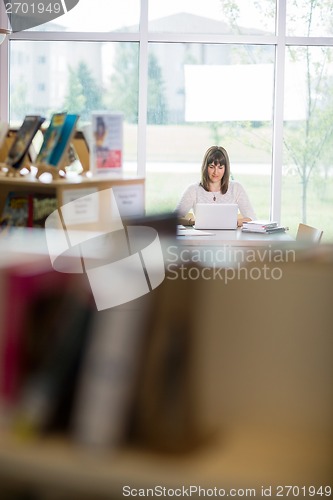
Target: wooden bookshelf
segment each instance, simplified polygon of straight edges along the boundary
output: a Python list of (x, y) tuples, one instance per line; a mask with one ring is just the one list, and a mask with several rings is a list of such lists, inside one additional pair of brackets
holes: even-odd
[[(0, 472), (1, 484), (21, 484), (27, 491), (45, 492), (45, 497), (56, 488), (62, 499), (121, 499), (124, 485), (137, 489), (159, 486), (171, 489), (194, 486), (205, 488), (255, 490), (257, 499), (261, 497), (261, 487), (272, 487), (272, 498), (277, 498), (274, 494), (278, 485), (294, 485), (300, 487), (329, 485), (330, 471), (328, 467), (330, 453), (327, 435), (310, 435), (281, 433), (279, 429), (269, 431), (262, 429), (236, 427), (224, 431), (214, 443), (208, 444), (186, 455), (175, 455), (161, 454), (140, 448), (127, 446), (117, 450), (94, 451), (77, 447), (67, 439), (56, 437), (40, 439), (26, 443), (20, 441), (8, 434), (0, 433)], [(191, 494), (195, 499), (199, 495)]]
[(144, 192), (145, 180), (134, 176), (116, 175), (108, 175), (91, 177), (80, 175), (72, 175), (63, 179), (53, 180), (48, 177), (47, 180), (37, 180), (34, 172), (22, 176), (12, 177), (6, 176), (6, 173), (0, 172), (0, 213), (2, 213), (7, 195), (12, 191), (22, 193), (35, 194), (42, 194), (57, 197), (57, 202), (59, 207), (68, 202), (71, 197), (79, 198), (81, 196), (110, 188), (127, 187), (136, 189), (140, 198), (140, 213), (133, 215), (144, 215)]
[[(333, 281), (332, 247), (328, 247), (324, 253), (311, 254), (283, 266), (285, 277), (279, 281), (233, 281), (223, 293), (223, 286), (217, 281), (203, 281), (201, 295), (206, 301), (200, 309), (196, 303), (190, 313), (195, 316), (195, 329), (191, 333), (191, 343), (195, 354), (192, 359), (195, 389), (222, 399), (223, 404), (218, 414), (219, 428), (213, 437), (188, 453), (164, 453), (155, 451), (144, 442), (140, 446), (132, 441), (115, 448), (95, 449), (78, 445), (71, 434), (40, 437), (24, 440), (13, 434), (0, 421), (0, 498), (11, 498), (3, 495), (3, 491), (17, 488), (35, 494), (39, 500), (102, 500), (123, 498), (123, 486), (138, 489), (159, 486), (172, 489), (192, 486), (229, 490), (242, 489), (256, 490), (256, 498), (262, 498), (261, 489), (272, 487), (271, 498), (276, 498), (277, 486), (291, 485), (300, 488), (332, 486), (332, 414), (333, 406), (331, 385), (332, 319), (331, 301)], [(42, 254), (47, 255), (43, 231), (36, 231), (36, 238), (5, 240), (0, 245), (0, 280), (3, 269), (10, 263), (15, 249), (22, 262), (33, 259), (40, 263)], [(224, 314), (223, 320), (208, 319), (202, 312), (205, 308), (220, 312), (221, 305), (230, 314)], [(210, 371), (209, 363), (217, 365), (216, 384), (203, 375)], [(283, 318), (272, 322), (272, 311), (283, 311)], [(299, 498), (310, 498), (300, 490)], [(258, 307), (263, 308), (258, 319)], [(24, 247), (18, 241), (27, 241)], [(299, 314), (303, 305), (306, 309)]]

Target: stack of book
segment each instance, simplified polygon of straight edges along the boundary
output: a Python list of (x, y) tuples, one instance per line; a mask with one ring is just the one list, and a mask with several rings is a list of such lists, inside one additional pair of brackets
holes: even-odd
[(242, 231), (245, 232), (252, 232), (269, 234), (277, 232), (285, 232), (289, 228), (284, 226), (280, 226), (277, 222), (273, 221), (261, 220), (255, 220), (253, 221), (248, 221), (243, 223)]

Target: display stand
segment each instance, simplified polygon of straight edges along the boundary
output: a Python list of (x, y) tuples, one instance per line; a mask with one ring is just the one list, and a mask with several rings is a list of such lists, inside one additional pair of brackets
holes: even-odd
[(66, 177), (66, 173), (65, 170), (60, 167), (53, 166), (45, 164), (38, 164), (40, 165), (36, 165), (37, 171), (36, 175), (36, 179), (38, 180), (42, 174), (47, 173), (51, 174), (53, 180), (57, 180), (62, 179)]
[(18, 169), (6, 163), (0, 163), (1, 170), (6, 172), (6, 176), (9, 177), (18, 177), (24, 175), (21, 173), (23, 169), (26, 169), (30, 174), (31, 172), (31, 164), (27, 158), (25, 163), (24, 161), (22, 167)]

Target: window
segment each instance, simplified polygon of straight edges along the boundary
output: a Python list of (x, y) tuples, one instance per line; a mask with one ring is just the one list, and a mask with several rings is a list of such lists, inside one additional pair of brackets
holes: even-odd
[(253, 34), (266, 35), (275, 33), (275, 3), (270, 0), (261, 0), (260, 5), (246, 0), (236, 0), (232, 3), (225, 0), (205, 0), (205, 2), (195, 2), (192, 0), (183, 0), (163, 2), (159, 0), (149, 0), (149, 30), (153, 32), (212, 34), (221, 34), (228, 35), (230, 34), (241, 35)]
[(197, 181), (200, 177), (201, 160), (207, 148), (212, 145), (221, 144), (226, 148), (230, 156), (232, 177), (243, 184), (255, 206), (257, 214), (262, 218), (269, 218), (272, 159), (272, 117), (274, 82), (274, 47), (259, 45), (233, 45), (205, 44), (204, 48), (199, 44), (151, 44), (148, 51), (148, 100), (147, 123), (147, 189), (149, 194), (146, 210), (153, 211), (173, 210), (182, 192), (189, 183)]
[(40, 25), (31, 29), (34, 31), (48, 31), (87, 32), (85, 33), (97, 32), (128, 31), (126, 32), (138, 31), (140, 14), (140, 0), (123, 0), (120, 2), (117, 0), (96, 0), (93, 2), (90, 0), (79, 0), (76, 6), (67, 13), (49, 22)]
[(333, 172), (332, 159), (333, 137), (333, 92), (332, 88), (333, 78), (333, 47), (289, 46), (287, 50), (285, 81), (286, 95), (284, 111), (284, 147), (282, 197), (282, 214), (283, 220), (289, 220), (294, 231), (299, 220), (310, 225), (324, 227), (325, 238), (333, 239), (333, 231), (331, 227), (331, 215), (333, 196)]
[[(12, 121), (19, 122), (27, 112), (41, 114), (48, 119), (55, 110), (59, 111), (63, 109), (80, 115), (79, 127), (89, 123), (91, 111), (109, 109), (123, 112), (125, 125), (124, 136), (124, 170), (135, 173), (137, 153), (138, 93), (138, 43), (119, 42), (109, 43), (66, 41), (31, 41), (24, 43), (28, 53), (45, 53), (45, 62), (42, 73), (48, 83), (46, 92), (46, 85), (35, 81), (42, 75), (38, 63), (39, 59), (29, 59), (23, 68), (21, 64), (16, 64), (16, 53), (22, 44), (19, 40), (11, 43), (10, 114)], [(19, 77), (23, 73), (27, 76), (23, 79)]]
[(333, 26), (331, 21), (332, 17), (332, 4), (331, 0), (324, 0), (320, 2), (309, 0), (294, 1), (289, 0), (287, 3), (287, 19), (286, 26), (288, 36), (315, 37), (333, 36)]
[[(198, 180), (203, 153), (211, 145), (218, 142), (229, 151), (233, 176), (245, 186), (259, 217), (271, 217), (290, 227), (294, 235), (300, 221), (320, 227), (324, 230), (323, 241), (333, 240), (333, 230), (327, 215), (333, 204), (332, 168), (331, 164), (333, 141), (332, 123), (333, 35), (332, 29), (333, 3), (328, 0), (263, 0), (259, 2), (216, 0), (197, 2), (190, 0), (125, 0), (120, 4), (114, 0), (80, 0), (78, 6), (65, 15), (27, 31), (10, 35), (10, 119), (19, 122), (27, 112), (41, 112), (48, 118), (52, 110), (66, 108), (81, 114), (82, 123), (89, 121), (89, 112), (96, 108), (122, 111), (124, 115), (124, 148), (125, 170), (146, 175), (146, 204), (148, 213), (174, 209), (178, 197), (187, 184)], [(8, 91), (3, 77), (0, 83), (0, 112), (4, 112)], [(47, 85), (43, 92), (36, 85), (45, 81)], [(2, 58), (6, 48), (5, 44), (1, 48)]]

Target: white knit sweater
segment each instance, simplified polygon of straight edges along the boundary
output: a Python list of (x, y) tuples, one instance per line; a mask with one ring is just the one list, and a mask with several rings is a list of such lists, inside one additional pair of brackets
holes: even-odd
[[(197, 203), (234, 203), (238, 204), (239, 211), (243, 217), (247, 217), (255, 221), (256, 216), (248, 197), (242, 185), (235, 181), (230, 181), (227, 193), (223, 195), (221, 192), (208, 192), (198, 183), (192, 184), (185, 190), (176, 208), (176, 211), (180, 217), (183, 217), (192, 209), (195, 215), (195, 208)], [(214, 195), (216, 199), (214, 202)]]

